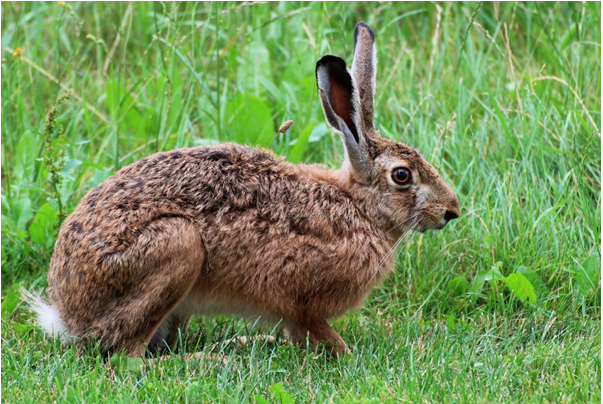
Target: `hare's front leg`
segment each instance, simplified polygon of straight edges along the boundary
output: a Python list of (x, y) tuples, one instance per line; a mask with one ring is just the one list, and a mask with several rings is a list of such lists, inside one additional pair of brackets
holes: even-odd
[(344, 355), (349, 352), (346, 344), (339, 334), (329, 325), (325, 319), (319, 319), (313, 320), (305, 319), (296, 324), (298, 335), (296, 339), (302, 338), (302, 342), (308, 337), (309, 342), (314, 345), (318, 345), (325, 342), (329, 347), (328, 349), (332, 356), (336, 358)]
[(172, 312), (187, 296), (200, 275), (205, 261), (206, 253), (198, 229), (187, 220), (180, 218), (167, 218), (151, 223), (130, 250), (130, 255), (137, 255), (138, 259), (129, 261), (130, 267), (121, 269), (132, 274), (132, 285), (129, 293), (117, 300), (99, 322), (97, 327), (103, 330), (103, 341), (114, 341), (113, 346), (118, 349), (122, 346), (130, 356), (143, 356), (147, 347), (154, 352), (164, 344), (164, 338), (169, 343), (174, 338), (178, 328), (186, 324), (186, 318)]

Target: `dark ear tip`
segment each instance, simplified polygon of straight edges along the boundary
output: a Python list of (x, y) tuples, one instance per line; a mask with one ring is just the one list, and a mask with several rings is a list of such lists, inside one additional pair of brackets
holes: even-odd
[(374, 43), (374, 33), (371, 29), (366, 23), (362, 22), (358, 22), (356, 25), (354, 33), (354, 39), (356, 44), (359, 33), (361, 29), (368, 31), (369, 34), (372, 42), (373, 41)]
[(326, 55), (317, 61), (316, 66), (316, 71), (317, 73), (319, 69), (323, 67), (331, 66), (337, 68), (345, 70), (347, 66), (346, 65), (345, 61), (341, 58), (336, 56), (330, 55)]

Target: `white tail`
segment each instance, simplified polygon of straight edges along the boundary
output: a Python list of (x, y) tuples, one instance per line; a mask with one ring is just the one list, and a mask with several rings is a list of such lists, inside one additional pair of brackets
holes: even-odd
[(55, 338), (59, 338), (62, 342), (70, 342), (73, 338), (69, 335), (69, 331), (61, 318), (57, 309), (45, 298), (41, 295), (35, 295), (23, 288), (21, 290), (21, 294), (24, 301), (31, 309), (37, 313), (38, 319), (38, 325), (47, 333)]

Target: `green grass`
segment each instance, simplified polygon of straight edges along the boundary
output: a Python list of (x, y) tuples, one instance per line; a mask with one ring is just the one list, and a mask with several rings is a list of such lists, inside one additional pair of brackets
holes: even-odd
[[(601, 402), (601, 295), (600, 280), (601, 224), (601, 3), (454, 3), (274, 3), (270, 4), (216, 3), (159, 4), (139, 3), (3, 3), (2, 8), (2, 395), (5, 402), (266, 402), (442, 402)], [(378, 50), (376, 121), (381, 134), (415, 146), (438, 168), (460, 198), (462, 217), (442, 231), (415, 236), (398, 253), (398, 264), (392, 276), (372, 294), (362, 309), (335, 321), (335, 325), (354, 352), (340, 360), (328, 360), (322, 352), (299, 350), (281, 342), (271, 345), (257, 340), (241, 348), (226, 343), (230, 337), (261, 333), (240, 319), (200, 318), (183, 338), (183, 347), (168, 360), (138, 367), (137, 363), (103, 359), (93, 347), (82, 351), (60, 345), (30, 326), (33, 317), (19, 303), (14, 293), (19, 283), (35, 291), (44, 288), (58, 221), (74, 208), (86, 192), (117, 169), (160, 150), (226, 141), (263, 145), (296, 162), (318, 162), (336, 168), (344, 155), (339, 139), (326, 128), (316, 93), (314, 63), (327, 52), (352, 60), (354, 24), (362, 19), (376, 31)], [(527, 273), (536, 298), (526, 302), (502, 281), (484, 279), (492, 267), (505, 277), (518, 272)], [(45, 134), (45, 115), (68, 88), (75, 94), (58, 108), (55, 129)], [(288, 118), (296, 121), (288, 133), (278, 134), (277, 127)], [(200, 359), (186, 357), (201, 351)]]

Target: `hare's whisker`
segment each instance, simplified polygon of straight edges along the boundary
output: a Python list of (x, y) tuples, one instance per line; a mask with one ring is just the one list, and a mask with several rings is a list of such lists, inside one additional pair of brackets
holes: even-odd
[(389, 249), (385, 255), (381, 260), (371, 276), (369, 280), (369, 284), (373, 280), (376, 275), (381, 269), (385, 263), (397, 249), (403, 240), (405, 240), (412, 232), (413, 227), (417, 224), (417, 215), (414, 215), (404, 221), (411, 221), (413, 222), (405, 232), (397, 239), (393, 246)]
[(413, 219), (414, 219), (414, 216), (411, 216), (403, 220), (399, 223), (395, 225), (386, 232), (386, 234), (388, 234), (392, 231), (396, 229)]

